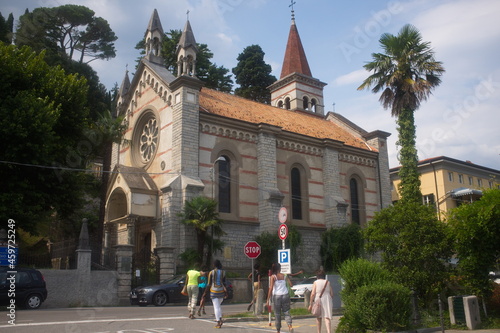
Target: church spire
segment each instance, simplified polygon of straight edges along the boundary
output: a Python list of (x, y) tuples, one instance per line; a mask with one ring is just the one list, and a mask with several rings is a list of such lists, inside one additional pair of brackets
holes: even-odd
[(295, 17), (293, 7), (292, 8), (292, 20), (287, 44), (282, 68), (280, 79), (285, 77), (290, 74), (294, 73), (298, 73), (302, 74), (313, 77), (312, 76), (305, 52), (303, 48), (302, 44), (295, 21)]
[(125, 96), (128, 92), (129, 90), (131, 85), (128, 73), (129, 73), (128, 68), (126, 70), (125, 76), (121, 84), (118, 95), (122, 97)]
[(155, 8), (150, 19), (147, 29), (145, 33), (145, 49), (146, 53), (145, 58), (152, 62), (163, 64), (163, 59), (161, 56), (161, 45), (164, 33), (158, 13)]
[(185, 75), (190, 76), (196, 76), (196, 56), (198, 51), (198, 47), (188, 18), (186, 22), (176, 50), (177, 55), (178, 75), (179, 76)]
[(271, 105), (281, 108), (292, 110), (308, 112), (320, 116), (324, 116), (323, 93), (323, 89), (326, 84), (313, 77), (305, 53), (298, 31), (295, 20), (295, 12), (293, 7), (295, 1), (291, 0), (292, 16), (292, 20), (281, 73), (279, 80), (274, 83), (269, 87), (271, 94)]

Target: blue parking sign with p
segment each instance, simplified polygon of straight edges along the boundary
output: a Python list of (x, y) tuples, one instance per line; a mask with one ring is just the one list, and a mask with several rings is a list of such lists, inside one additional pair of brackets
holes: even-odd
[(279, 250), (279, 263), (282, 264), (286, 264), (290, 262), (290, 253), (289, 249), (285, 250)]
[(291, 264), (290, 249), (285, 249), (281, 250), (278, 250), (278, 261), (281, 266), (281, 272), (284, 274), (290, 274), (291, 272)]

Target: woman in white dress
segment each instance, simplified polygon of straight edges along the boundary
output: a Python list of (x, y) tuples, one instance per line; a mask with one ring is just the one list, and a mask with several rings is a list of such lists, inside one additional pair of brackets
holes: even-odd
[[(320, 270), (317, 274), (317, 280), (313, 284), (311, 295), (311, 300), (321, 303), (321, 316), (316, 318), (317, 322), (317, 332), (321, 333), (322, 322), (322, 318), (324, 318), (327, 331), (327, 333), (331, 333), (331, 323), (333, 303), (333, 290), (329, 282), (325, 279), (326, 275), (324, 271)], [(309, 311), (311, 311), (313, 302), (311, 302), (309, 307)]]

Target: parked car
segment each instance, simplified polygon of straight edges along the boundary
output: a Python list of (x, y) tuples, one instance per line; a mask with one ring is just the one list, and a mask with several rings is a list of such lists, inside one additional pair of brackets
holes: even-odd
[[(168, 303), (187, 303), (188, 297), (181, 294), (181, 290), (183, 289), (185, 281), (185, 275), (178, 275), (163, 281), (160, 284), (151, 286), (142, 286), (132, 289), (129, 295), (131, 305), (147, 306), (148, 305), (163, 306)], [(226, 280), (226, 287), (228, 291), (228, 295), (227, 299), (232, 299), (233, 295), (233, 288), (231, 283)]]
[(302, 300), (304, 300), (304, 294), (306, 290), (312, 291), (313, 283), (317, 280), (316, 276), (315, 276), (304, 279), (291, 287), (291, 288), (294, 292), (294, 296), (290, 298), (295, 301)]
[[(6, 267), (0, 267), (0, 305), (6, 306), (11, 304), (11, 300), (14, 296), (16, 306), (28, 309), (38, 309), (47, 297), (47, 292), (45, 280), (41, 272), (35, 269), (29, 268), (16, 268), (15, 270), (11, 270)], [(10, 271), (14, 271), (17, 273), (10, 273)]]

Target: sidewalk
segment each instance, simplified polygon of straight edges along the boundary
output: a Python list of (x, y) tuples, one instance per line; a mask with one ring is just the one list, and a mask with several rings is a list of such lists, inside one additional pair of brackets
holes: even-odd
[[(230, 323), (238, 323), (245, 326), (262, 329), (266, 331), (274, 330), (274, 318), (272, 318), (271, 325), (269, 327), (269, 320), (267, 315), (261, 315), (257, 317), (233, 318), (229, 318), (225, 319), (225, 322)], [(314, 316), (293, 316), (293, 325), (295, 333), (315, 332), (316, 323), (316, 319)], [(500, 329), (491, 329), (487, 330), (445, 330), (445, 333), (466, 333), (470, 332), (479, 333), (500, 333)], [(234, 309), (227, 312), (241, 313), (245, 313), (246, 311), (247, 304), (234, 304), (230, 306)], [(442, 332), (441, 328), (430, 328), (409, 332), (422, 333), (428, 333), (435, 332), (440, 333)], [(342, 315), (334, 315), (332, 318), (332, 332), (334, 332)], [(326, 330), (323, 326), (322, 332), (326, 332)], [(283, 325), (286, 325), (283, 318)], [(283, 332), (287, 332), (286, 328)]]

